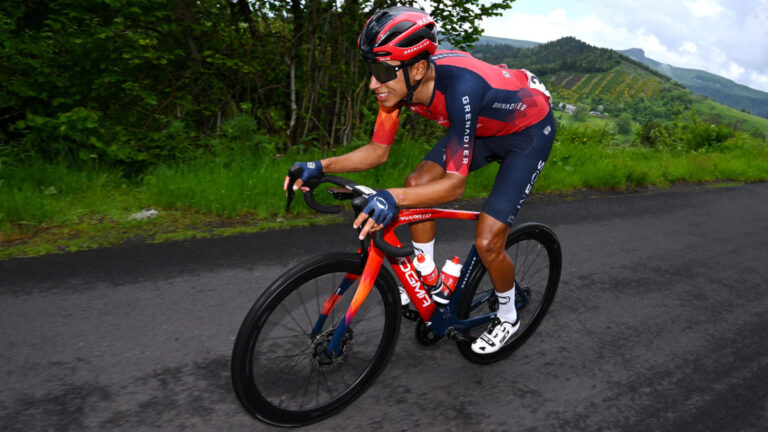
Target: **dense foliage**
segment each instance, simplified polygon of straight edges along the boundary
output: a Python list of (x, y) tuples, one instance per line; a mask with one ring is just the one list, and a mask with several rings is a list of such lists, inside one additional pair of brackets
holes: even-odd
[[(223, 124), (232, 119), (245, 118), (237, 127), (252, 133), (270, 137), (256, 142), (270, 152), (299, 145), (329, 149), (347, 143), (356, 136), (369, 134), (375, 102), (367, 94), (366, 72), (358, 57), (356, 44), (358, 32), (372, 11), (398, 3), (415, 4), (411, 1), (241, 0), (90, 0), (50, 0), (30, 2), (4, 2), (0, 8), (0, 127), (0, 139), (6, 156), (36, 155), (52, 161), (63, 156), (70, 160), (95, 159), (118, 163), (130, 171), (138, 171), (161, 160), (177, 158), (209, 141), (195, 138), (221, 134)], [(512, 6), (510, 0), (483, 3), (465, 0), (439, 0), (428, 3), (446, 38), (459, 46), (474, 41), (480, 33), (479, 21)]]
[[(212, 0), (44, 0), (0, 4), (0, 253), (0, 258), (118, 244), (135, 236), (159, 240), (188, 229), (188, 235), (216, 235), (221, 226), (259, 219), (258, 226), (280, 214), (280, 227), (293, 219), (284, 213), (282, 178), (291, 161), (344, 153), (367, 142), (375, 113), (375, 99), (368, 96), (366, 72), (357, 57), (356, 34), (371, 11), (395, 3), (390, 1)], [(530, 50), (480, 45), (472, 52), (487, 61), (532, 70), (545, 82), (557, 105), (574, 104), (574, 113), (555, 112), (558, 123), (555, 146), (535, 190), (556, 191), (587, 187), (618, 188), (683, 181), (765, 180), (768, 166), (767, 121), (702, 99), (643, 65), (569, 37)], [(351, 176), (374, 187), (399, 185), (442, 133), (442, 128), (406, 110), (395, 148), (387, 165)], [(479, 36), (478, 20), (510, 7), (510, 0), (488, 3), (455, 0), (429, 2), (446, 38), (460, 47)], [(469, 177), (465, 197), (484, 197), (495, 181), (494, 163)], [(128, 216), (143, 208), (158, 208), (162, 216), (149, 221), (132, 221)], [(305, 211), (300, 202), (294, 205), (297, 215)], [(18, 243), (22, 249), (4, 248)]]

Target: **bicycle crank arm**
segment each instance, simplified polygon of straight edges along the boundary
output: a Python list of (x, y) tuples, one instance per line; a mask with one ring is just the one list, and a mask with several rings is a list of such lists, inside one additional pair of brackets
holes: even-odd
[(453, 340), (465, 342), (470, 342), (474, 340), (468, 332), (457, 331), (452, 327), (446, 330), (446, 337)]

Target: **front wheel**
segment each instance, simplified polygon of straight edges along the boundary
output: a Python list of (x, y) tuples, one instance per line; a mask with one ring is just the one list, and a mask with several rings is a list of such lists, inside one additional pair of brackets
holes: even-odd
[(268, 423), (281, 426), (300, 426), (321, 420), (344, 408), (365, 390), (383, 368), (393, 349), (400, 328), (400, 303), (394, 279), (386, 269), (382, 268), (372, 290), (357, 312), (342, 338), (339, 355), (327, 355), (327, 347), (338, 324), (343, 319), (357, 286), (356, 280), (363, 270), (358, 254), (331, 254), (318, 257), (290, 270), (271, 285), (250, 310), (240, 328), (232, 355), (231, 374), (235, 392), (243, 407), (253, 416)]
[[(458, 349), (470, 361), (483, 364), (491, 363), (507, 357), (520, 347), (534, 332), (546, 314), (554, 299), (560, 278), (562, 259), (560, 244), (554, 232), (544, 225), (536, 223), (528, 223), (511, 230), (506, 242), (506, 250), (515, 265), (515, 280), (518, 286), (515, 298), (520, 326), (513, 339), (497, 352), (490, 354), (478, 354), (472, 351), (471, 343), (485, 330), (485, 326), (473, 329), (470, 333), (471, 341), (458, 341)], [(495, 313), (498, 307), (492, 283), (485, 267), (481, 264), (473, 270), (459, 306), (458, 317), (464, 319)]]

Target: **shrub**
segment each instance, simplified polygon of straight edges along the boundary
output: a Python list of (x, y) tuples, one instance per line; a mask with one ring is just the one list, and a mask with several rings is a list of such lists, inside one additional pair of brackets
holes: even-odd
[(632, 119), (630, 115), (626, 113), (622, 113), (616, 120), (617, 132), (622, 135), (626, 135), (632, 132)]

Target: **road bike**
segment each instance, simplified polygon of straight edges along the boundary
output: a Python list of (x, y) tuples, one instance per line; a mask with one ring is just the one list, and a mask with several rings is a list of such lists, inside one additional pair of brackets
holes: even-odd
[[(392, 353), (403, 318), (416, 322), (415, 337), (422, 345), (432, 345), (443, 339), (455, 341), (461, 354), (473, 363), (486, 364), (506, 358), (527, 341), (542, 321), (555, 297), (561, 271), (561, 248), (557, 237), (551, 229), (539, 223), (522, 224), (511, 230), (506, 241), (506, 249), (516, 266), (516, 285), (515, 302), (521, 324), (512, 341), (493, 354), (476, 354), (470, 345), (487, 327), (499, 307), (491, 282), (474, 246), (470, 248), (453, 295), (447, 305), (438, 305), (431, 298), (412, 263), (413, 247), (403, 247), (394, 231), (398, 226), (416, 221), (439, 219), (477, 220), (480, 212), (430, 208), (400, 209), (396, 218), (383, 229), (366, 236), (357, 252), (323, 254), (296, 265), (272, 283), (253, 305), (243, 321), (236, 338), (231, 361), (231, 376), (236, 395), (247, 412), (262, 421), (279, 426), (299, 426), (319, 421), (340, 411), (365, 391), (383, 369)], [(307, 182), (303, 198), (311, 208), (325, 213), (339, 212), (341, 207), (318, 203), (313, 194), (320, 183), (332, 183), (328, 191), (337, 200), (351, 199), (355, 215), (359, 214), (374, 190), (341, 177), (328, 175)], [(292, 171), (286, 210), (293, 199), (292, 185), (298, 176)], [(408, 300), (401, 300), (400, 289), (407, 293)], [(385, 258), (391, 269), (384, 265)]]

